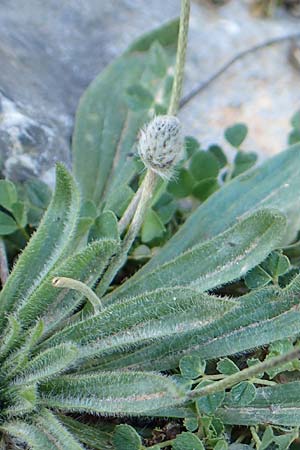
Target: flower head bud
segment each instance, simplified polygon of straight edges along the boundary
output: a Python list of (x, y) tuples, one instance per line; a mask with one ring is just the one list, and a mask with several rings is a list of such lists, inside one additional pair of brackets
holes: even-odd
[(181, 125), (178, 119), (173, 116), (164, 115), (156, 117), (141, 130), (141, 135), (139, 140), (138, 151), (140, 156), (146, 167), (152, 170), (165, 179), (170, 179), (174, 173), (175, 166), (183, 157), (183, 139), (181, 129)]

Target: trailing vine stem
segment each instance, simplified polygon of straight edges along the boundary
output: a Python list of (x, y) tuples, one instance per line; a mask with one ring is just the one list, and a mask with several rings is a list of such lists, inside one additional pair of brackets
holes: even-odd
[[(120, 219), (118, 226), (120, 234), (129, 226), (128, 230), (124, 238), (119, 252), (112, 260), (96, 289), (97, 296), (101, 297), (105, 294), (110, 284), (119, 270), (126, 261), (128, 253), (138, 233), (143, 222), (146, 210), (152, 197), (159, 178), (158, 174), (150, 168), (148, 168), (144, 179), (141, 185), (124, 214), (123, 218)], [(181, 12), (176, 59), (175, 76), (172, 89), (170, 104), (168, 110), (168, 116), (172, 116), (176, 115), (178, 111), (183, 82), (189, 24), (190, 8), (190, 0), (181, 0)]]
[(207, 396), (231, 387), (243, 381), (248, 380), (253, 378), (260, 373), (265, 372), (268, 370), (281, 366), (296, 359), (300, 357), (300, 349), (299, 347), (289, 352), (284, 355), (282, 355), (268, 359), (260, 363), (254, 365), (248, 368), (242, 370), (221, 380), (211, 384), (198, 389), (197, 388), (189, 393), (189, 399), (195, 399), (199, 397)]

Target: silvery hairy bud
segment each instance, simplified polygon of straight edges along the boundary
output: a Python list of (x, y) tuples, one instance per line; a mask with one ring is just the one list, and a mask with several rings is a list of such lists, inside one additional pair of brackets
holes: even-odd
[(183, 157), (183, 140), (180, 121), (174, 116), (163, 115), (156, 117), (142, 129), (139, 141), (138, 150), (140, 156), (145, 166), (158, 174), (163, 178), (168, 180), (172, 178), (175, 167)]

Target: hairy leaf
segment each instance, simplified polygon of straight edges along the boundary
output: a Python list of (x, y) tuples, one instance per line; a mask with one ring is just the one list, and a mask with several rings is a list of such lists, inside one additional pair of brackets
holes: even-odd
[(152, 373), (136, 372), (127, 372), (118, 371), (114, 372), (107, 372), (89, 375), (81, 375), (77, 376), (69, 375), (58, 377), (40, 386), (40, 393), (43, 403), (51, 407), (60, 409), (64, 411), (70, 411), (87, 412), (99, 414), (130, 415), (144, 415), (158, 408), (171, 406), (183, 402), (185, 397), (185, 391), (171, 379), (161, 375)]
[(0, 327), (5, 319), (5, 314), (13, 310), (20, 302), (24, 302), (40, 284), (43, 279), (62, 255), (66, 257), (71, 248), (70, 244), (74, 233), (79, 212), (79, 198), (76, 186), (70, 175), (62, 165), (57, 165), (56, 176), (57, 176), (56, 189), (50, 205), (37, 231), (30, 240), (26, 248), (19, 258), (12, 272), (0, 294)]
[(231, 396), (227, 396), (224, 404), (224, 408), (220, 408), (216, 413), (226, 424), (245, 425), (253, 425), (266, 423), (274, 425), (289, 426), (300, 426), (300, 382), (298, 381), (288, 383), (269, 387), (264, 387), (256, 389), (256, 397), (249, 405), (240, 407), (239, 404), (234, 402)]
[(76, 360), (78, 353), (76, 346), (72, 344), (62, 344), (55, 347), (53, 347), (43, 352), (28, 362), (21, 372), (17, 376), (13, 381), (13, 385), (25, 384), (44, 380), (65, 370)]
[(82, 295), (74, 290), (64, 289), (59, 290), (52, 285), (53, 278), (59, 276), (72, 278), (83, 282), (92, 287), (107, 265), (111, 257), (117, 250), (118, 246), (118, 242), (112, 239), (102, 239), (92, 243), (80, 252), (70, 257), (50, 271), (37, 288), (35, 292), (28, 298), (27, 302), (22, 304), (17, 314), (17, 316), (23, 325), (29, 326), (37, 317), (44, 316), (45, 325), (45, 329), (49, 330), (65, 317), (75, 310), (83, 299)]
[[(268, 344), (277, 340), (293, 336), (299, 333), (300, 314), (298, 306), (299, 302), (298, 294), (290, 291), (282, 291), (272, 287), (254, 291), (236, 300), (236, 307), (223, 314), (218, 318), (206, 324), (197, 323), (198, 312), (194, 312), (194, 320), (192, 326), (190, 317), (186, 327), (181, 323), (181, 318), (173, 319), (170, 325), (172, 332), (165, 333), (163, 339), (159, 340), (151, 339), (151, 328), (148, 335), (143, 334), (145, 330), (141, 330), (141, 334), (148, 339), (143, 346), (129, 347), (126, 353), (127, 347), (123, 347), (122, 355), (107, 357), (102, 356), (99, 368), (109, 370), (124, 367), (151, 370), (166, 370), (177, 367), (181, 357), (187, 354), (195, 354), (205, 360), (226, 356)], [(161, 329), (165, 325), (161, 322)]]
[(193, 247), (170, 261), (157, 267), (143, 276), (136, 275), (106, 298), (110, 301), (125, 296), (135, 295), (162, 287), (170, 287), (175, 284), (194, 287), (201, 291), (205, 291), (239, 278), (264, 259), (276, 246), (285, 229), (286, 221), (281, 214), (267, 210), (256, 212), (222, 234), (207, 242)]
[(119, 304), (113, 304), (97, 315), (65, 328), (41, 344), (40, 348), (50, 347), (62, 342), (74, 342), (80, 346), (81, 355), (88, 359), (93, 357), (93, 363), (100, 362), (94, 359), (97, 354), (101, 362), (104, 355), (112, 354), (116, 358), (122, 360), (126, 349), (148, 346), (150, 342), (169, 340), (192, 329), (201, 329), (207, 324), (224, 315), (225, 311), (231, 310), (237, 304), (233, 301), (199, 293), (187, 288), (176, 288), (174, 289), (164, 289), (126, 300)]
[(291, 147), (287, 150), (273, 157), (257, 168), (252, 169), (234, 179), (213, 195), (191, 215), (180, 229), (157, 254), (139, 272), (135, 279), (152, 270), (156, 267), (170, 260), (195, 245), (208, 240), (229, 228), (246, 215), (258, 209), (265, 208), (274, 208), (279, 210), (288, 217), (288, 227), (284, 241), (289, 242), (295, 237), (300, 225), (300, 144)]
[(35, 422), (38, 428), (42, 430), (47, 437), (55, 444), (55, 449), (62, 450), (84, 450), (84, 447), (80, 445), (78, 441), (74, 437), (65, 427), (53, 413), (46, 409), (43, 409), (36, 419)]
[(59, 418), (60, 420), (67, 429), (81, 442), (85, 444), (94, 449), (101, 450), (113, 450), (111, 434), (107, 430), (114, 427), (112, 423), (110, 427), (107, 423), (105, 429), (103, 429), (102, 425), (98, 420), (96, 425), (91, 425), (77, 421), (69, 416), (65, 416), (60, 413)]
[(24, 442), (29, 445), (32, 450), (60, 450), (45, 433), (35, 425), (19, 420), (15, 420), (1, 425), (0, 429)]

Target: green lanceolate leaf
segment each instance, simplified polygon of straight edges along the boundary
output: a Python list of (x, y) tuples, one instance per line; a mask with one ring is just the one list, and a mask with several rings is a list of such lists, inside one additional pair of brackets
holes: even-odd
[(61, 344), (46, 350), (28, 362), (17, 375), (11, 384), (16, 385), (20, 385), (42, 381), (67, 369), (76, 359), (78, 355), (78, 351), (75, 345), (71, 344)]
[(57, 180), (55, 193), (48, 209), (37, 231), (32, 237), (23, 253), (20, 256), (0, 295), (0, 326), (4, 320), (4, 315), (13, 310), (20, 302), (24, 302), (40, 284), (43, 279), (62, 255), (65, 258), (70, 250), (70, 245), (75, 228), (79, 212), (79, 198), (76, 186), (71, 177), (63, 166), (57, 165)]
[(270, 387), (256, 388), (256, 398), (247, 406), (240, 406), (238, 402), (236, 404), (232, 396), (227, 396), (224, 404), (224, 408), (220, 408), (216, 413), (226, 424), (245, 425), (253, 425), (266, 423), (274, 425), (289, 426), (300, 426), (300, 381), (295, 381)]
[(6, 391), (7, 398), (9, 399), (6, 403), (6, 407), (2, 409), (2, 414), (9, 417), (23, 416), (33, 412), (36, 408), (38, 404), (38, 400), (37, 385), (33, 384), (29, 386), (23, 386), (13, 387)]
[(47, 332), (78, 307), (83, 300), (83, 296), (79, 292), (68, 289), (57, 290), (52, 284), (52, 279), (58, 276), (72, 278), (83, 282), (89, 286), (92, 286), (104, 270), (113, 254), (118, 250), (118, 241), (111, 239), (101, 239), (91, 243), (83, 250), (73, 256), (71, 256), (51, 270), (37, 288), (35, 292), (24, 302), (20, 306), (17, 315), (22, 324), (28, 326), (38, 317), (44, 316), (45, 328)]
[(19, 420), (15, 420), (2, 424), (0, 429), (9, 434), (19, 439), (27, 444), (33, 450), (54, 450), (59, 449), (47, 435), (38, 426)]
[[(252, 292), (236, 300), (236, 307), (205, 324), (197, 322), (197, 318), (201, 317), (201, 312), (194, 311), (194, 321), (189, 317), (188, 321), (184, 327), (184, 318), (172, 318), (172, 331), (167, 331), (161, 340), (155, 339), (150, 340), (153, 329), (149, 329), (149, 334), (142, 337), (147, 337), (143, 346), (139, 345), (122, 348), (122, 356), (117, 357), (113, 355), (105, 357), (105, 350), (101, 358), (99, 366), (108, 370), (128, 367), (136, 369), (157, 370), (166, 370), (177, 367), (181, 357), (190, 354), (195, 354), (206, 360), (227, 356), (266, 345), (277, 340), (297, 335), (299, 331), (300, 314), (297, 308), (299, 301), (298, 293), (294, 293), (273, 288), (266, 288), (261, 290)], [(163, 328), (166, 321), (162, 321), (159, 328)], [(120, 342), (124, 343), (126, 337)], [(208, 295), (208, 301), (212, 297)], [(141, 329), (141, 334), (145, 331)], [(108, 343), (107, 347), (113, 343)]]
[(49, 437), (52, 442), (54, 442), (54, 448), (60, 450), (84, 450), (84, 448), (75, 438), (65, 427), (53, 413), (46, 409), (43, 409), (40, 414), (36, 417), (35, 424), (45, 435)]
[(59, 419), (68, 430), (81, 442), (85, 444), (94, 449), (101, 450), (113, 450), (111, 433), (108, 431), (112, 431), (113, 425), (110, 426), (106, 423), (104, 428), (98, 420), (96, 425), (89, 425), (78, 421), (74, 419), (69, 416), (65, 416), (60, 414)]
[(142, 276), (137, 275), (124, 284), (107, 297), (107, 302), (116, 299), (122, 295), (129, 296), (153, 290), (160, 287), (171, 287), (175, 284), (189, 286), (203, 292), (238, 278), (242, 276), (266, 257), (276, 246), (285, 229), (285, 219), (281, 214), (266, 210), (252, 214), (224, 233), (205, 243), (197, 245), (179, 256)]
[(183, 402), (185, 398), (185, 391), (169, 378), (158, 374), (139, 372), (127, 372), (117, 371), (115, 372), (106, 372), (90, 375), (73, 376), (71, 375), (58, 377), (40, 386), (40, 393), (42, 402), (50, 407), (58, 408), (64, 411), (73, 411), (103, 414), (134, 415), (145, 415), (158, 408), (172, 406)]
[(300, 144), (294, 146), (270, 159), (259, 167), (250, 170), (234, 179), (213, 195), (194, 212), (180, 229), (168, 242), (139, 272), (138, 278), (144, 273), (148, 273), (156, 267), (174, 258), (197, 244), (208, 240), (227, 229), (246, 215), (251, 213), (255, 210), (263, 208), (274, 208), (279, 210), (287, 216), (288, 226), (285, 236), (284, 241), (289, 242), (295, 237), (300, 225)]
[[(176, 340), (178, 335), (183, 335), (193, 328), (201, 329), (236, 306), (236, 302), (225, 298), (223, 299), (205, 294), (200, 294), (190, 289), (176, 288), (178, 289), (162, 289), (133, 298), (112, 305), (97, 315), (65, 328), (40, 345), (40, 349), (48, 348), (63, 342), (73, 342), (79, 344), (81, 356), (85, 358), (87, 367), (90, 364), (97, 365), (106, 363), (106, 358), (111, 359), (113, 363), (121, 366), (129, 351), (149, 346), (153, 341), (161, 342), (162, 351), (166, 351), (165, 341)], [(174, 359), (174, 364), (179, 361)]]
[(5, 332), (1, 340), (0, 347), (0, 356), (1, 360), (6, 357), (11, 350), (19, 340), (20, 339), (21, 331), (21, 327), (18, 321), (13, 316), (9, 316), (8, 321)]
[(168, 75), (168, 69), (174, 64), (178, 31), (178, 22), (174, 21), (143, 37), (131, 46), (127, 51), (96, 78), (84, 94), (80, 102), (77, 113), (73, 143), (73, 154), (74, 172), (79, 184), (84, 199), (93, 200), (97, 206), (105, 199), (106, 207), (114, 210), (111, 206), (117, 191), (122, 192), (129, 182), (136, 171), (133, 158), (128, 156), (133, 150), (138, 131), (154, 112), (155, 97), (160, 93), (160, 97), (165, 100), (163, 106), (167, 107), (170, 93), (166, 92)]

